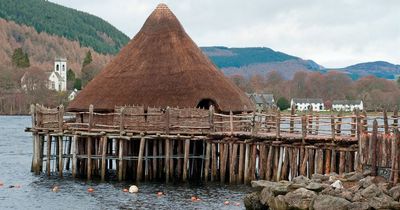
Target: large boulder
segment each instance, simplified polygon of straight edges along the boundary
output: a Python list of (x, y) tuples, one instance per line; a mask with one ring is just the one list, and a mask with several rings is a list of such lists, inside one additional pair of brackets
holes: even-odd
[(400, 196), (400, 185), (399, 185), (392, 187), (389, 191), (389, 195), (392, 196), (393, 199), (397, 201), (399, 200)]
[(396, 206), (398, 202), (395, 202), (392, 197), (389, 196), (385, 194), (384, 194), (379, 195), (381, 196), (375, 197), (368, 199), (368, 203), (372, 208), (377, 209), (395, 209), (394, 207)]
[(259, 192), (252, 192), (254, 193), (247, 194), (244, 198), (244, 204), (246, 209), (249, 210), (266, 210), (269, 208), (266, 206), (261, 204), (260, 201)]
[(329, 180), (329, 176), (320, 174), (313, 174), (311, 177), (312, 180), (316, 180), (327, 181)]
[(312, 201), (315, 196), (317, 196), (317, 194), (315, 192), (308, 190), (304, 188), (300, 188), (296, 190), (288, 193), (284, 196), (284, 198), (289, 207), (289, 208), (300, 209), (300, 210), (305, 209), (309, 209), (311, 201)]
[(288, 205), (286, 201), (285, 202), (285, 197), (282, 195), (278, 195), (278, 196), (273, 198), (273, 199), (270, 200), (268, 204), (270, 209), (273, 210), (286, 210), (288, 209)]
[(351, 204), (347, 205), (348, 209), (361, 210), (369, 210), (370, 208), (369, 204), (367, 203), (369, 202), (352, 202), (354, 203), (349, 203)]
[(309, 183), (306, 187), (306, 189), (318, 192), (322, 191), (324, 188), (324, 186), (319, 183), (313, 182)]
[(371, 198), (378, 196), (382, 194), (382, 191), (374, 184), (369, 185), (367, 188), (366, 188), (361, 191), (361, 194), (363, 197), (368, 199)]
[(348, 209), (348, 206), (351, 202), (343, 198), (336, 197), (327, 195), (319, 195), (314, 198), (311, 205), (311, 209), (320, 210), (344, 210)]

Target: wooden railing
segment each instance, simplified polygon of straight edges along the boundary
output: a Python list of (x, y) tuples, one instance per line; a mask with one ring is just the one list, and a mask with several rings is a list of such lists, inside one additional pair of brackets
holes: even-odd
[(368, 117), (366, 113), (353, 112), (352, 114), (344, 115), (340, 113), (337, 115), (322, 115), (312, 112), (297, 114), (293, 111), (288, 114), (282, 114), (278, 111), (267, 113), (255, 113), (257, 112), (235, 114), (231, 112), (227, 114), (217, 113), (216, 114), (212, 106), (209, 110), (194, 108), (146, 108), (139, 106), (116, 107), (113, 113), (102, 113), (94, 112), (94, 107), (91, 105), (88, 112), (81, 112), (65, 113), (63, 105), (56, 108), (48, 108), (38, 105), (33, 105), (31, 108), (34, 129), (49, 129), (65, 131), (110, 132), (123, 134), (128, 133), (163, 133), (168, 134), (173, 133), (190, 134), (215, 134), (222, 133), (230, 135), (249, 135), (263, 137), (306, 139), (341, 140), (352, 140), (356, 141), (361, 133), (372, 133), (372, 121), (377, 119), (378, 125), (378, 132), (386, 134), (393, 133), (393, 129), (398, 128), (398, 114), (396, 110), (390, 117), (385, 110), (381, 116)]

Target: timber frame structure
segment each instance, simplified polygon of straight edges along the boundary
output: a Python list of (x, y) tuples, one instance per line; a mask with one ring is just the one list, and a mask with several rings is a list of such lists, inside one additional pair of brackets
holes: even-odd
[(399, 150), (398, 113), (397, 108), (390, 117), (385, 110), (382, 117), (367, 117), (366, 113), (355, 112), (349, 115), (320, 115), (312, 112), (296, 115), (293, 108), (290, 114), (281, 114), (278, 110), (267, 113), (257, 113), (227, 114), (215, 113), (212, 105), (209, 109), (187, 108), (169, 108), (165, 109), (135, 106), (116, 107), (113, 113), (97, 113), (91, 104), (88, 112), (65, 112), (63, 106), (52, 109), (37, 105), (31, 105), (32, 127), (25, 130), (33, 133), (33, 149), (32, 172), (39, 174), (43, 172), (49, 176), (53, 174), (61, 177), (66, 173), (75, 177), (91, 179), (98, 178), (103, 181), (112, 179), (142, 181), (160, 180), (171, 181), (216, 181), (234, 183), (248, 183), (252, 180), (260, 179), (273, 180), (287, 180), (299, 175), (310, 176), (315, 173), (323, 174), (335, 172), (340, 174), (357, 170), (361, 171), (367, 167), (372, 169), (372, 173), (386, 173), (390, 180), (397, 183), (399, 175)]

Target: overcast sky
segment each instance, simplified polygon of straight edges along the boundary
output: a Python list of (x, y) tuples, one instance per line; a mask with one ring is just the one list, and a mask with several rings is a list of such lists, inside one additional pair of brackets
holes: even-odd
[[(362, 62), (382, 60), (394, 63), (400, 64), (400, 0), (277, 0), (251, 0), (247, 1), (239, 0), (163, 0), (180, 20), (186, 31), (199, 46), (257, 47), (267, 47), (306, 59), (311, 59), (326, 67), (342, 67)], [(134, 36), (140, 29), (146, 19), (160, 1), (144, 0), (50, 0), (62, 5), (90, 13), (103, 18), (130, 37)]]

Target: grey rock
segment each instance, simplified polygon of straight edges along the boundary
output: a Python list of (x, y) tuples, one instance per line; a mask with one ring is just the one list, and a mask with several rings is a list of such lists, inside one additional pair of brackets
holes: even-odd
[(356, 172), (358, 173), (355, 173), (351, 176), (346, 179), (349, 181), (358, 181), (364, 178), (364, 175), (362, 173)]
[(347, 179), (355, 175), (357, 173), (355, 172), (347, 172), (349, 173), (345, 173), (341, 176), (346, 179)]
[(365, 198), (372, 198), (378, 196), (382, 194), (382, 191), (374, 184), (371, 185), (365, 189), (361, 191), (361, 195)]
[(318, 180), (325, 181), (329, 180), (329, 176), (320, 174), (313, 174), (311, 177), (312, 180)]
[(349, 201), (351, 201), (354, 196), (352, 192), (350, 191), (346, 191), (348, 190), (344, 191), (338, 196), (345, 199)]
[(386, 182), (381, 182), (377, 184), (378, 188), (384, 193), (389, 195), (389, 186), (390, 184)]
[(364, 198), (363, 198), (361, 194), (361, 192), (355, 192), (351, 200), (353, 202), (360, 202), (368, 200)]
[(247, 194), (244, 199), (244, 204), (246, 209), (249, 210), (267, 210), (268, 208), (267, 206), (263, 205), (260, 203), (259, 192), (254, 192), (250, 194)]
[(252, 181), (251, 184), (252, 188), (257, 191), (261, 191), (262, 189), (266, 187), (274, 186), (278, 183), (264, 180), (259, 180), (257, 181)]
[(362, 210), (366, 210), (370, 209), (370, 207), (368, 203), (369, 202), (352, 202), (354, 203), (350, 203), (347, 207), (349, 208), (347, 209)]
[(287, 204), (283, 195), (278, 195), (278, 196), (273, 198), (268, 204), (269, 204), (269, 208), (273, 210), (287, 210), (288, 208), (288, 204)]
[(372, 173), (372, 171), (370, 170), (364, 170), (363, 172), (363, 176), (370, 176)]
[(378, 197), (374, 197), (368, 200), (368, 203), (372, 208), (377, 209), (392, 209), (392, 204), (393, 206), (394, 202), (393, 198), (387, 195), (383, 194), (382, 194)]
[(293, 178), (292, 182), (295, 184), (306, 184), (306, 185), (310, 183), (310, 179), (306, 177), (301, 175), (302, 176), (298, 176), (294, 178)]
[(344, 210), (348, 209), (348, 204), (352, 203), (345, 199), (337, 197), (326, 195), (319, 195), (314, 198), (312, 204), (312, 209), (319, 210)]
[(289, 185), (288, 188), (289, 191), (293, 191), (300, 188), (306, 188), (307, 184), (303, 183), (293, 183)]
[(399, 185), (392, 187), (389, 191), (389, 195), (392, 196), (393, 199), (397, 201), (399, 200), (400, 196), (400, 185)]
[(318, 192), (322, 191), (324, 188), (321, 184), (313, 182), (309, 183), (306, 187), (306, 189)]
[(292, 192), (287, 193), (284, 197), (285, 200), (288, 204), (289, 208), (300, 209), (309, 209), (311, 201), (312, 201), (315, 196), (316, 198), (317, 194), (315, 192), (308, 190), (304, 188), (300, 188)]
[(364, 178), (359, 181), (359, 185), (364, 188), (366, 188), (375, 183), (373, 182), (375, 178), (376, 177), (368, 176)]
[(260, 202), (263, 204), (267, 205), (270, 201), (272, 199), (276, 196), (281, 195), (285, 195), (288, 191), (288, 185), (287, 187), (288, 182), (277, 182), (279, 183), (269, 184), (267, 185), (269, 186), (264, 187), (260, 194)]

